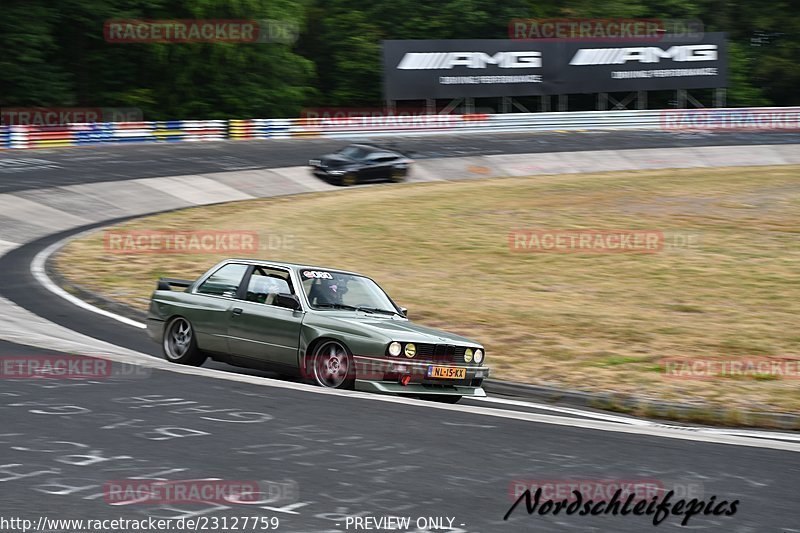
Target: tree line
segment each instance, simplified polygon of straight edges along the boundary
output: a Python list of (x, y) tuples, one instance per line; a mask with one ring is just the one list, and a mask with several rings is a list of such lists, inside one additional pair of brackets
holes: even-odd
[[(699, 19), (708, 31), (723, 31), (729, 34), (730, 73), (729, 106), (800, 105), (800, 63), (796, 59), (800, 46), (800, 13), (795, 0), (756, 1), (752, 0), (560, 0), (438, 0), (372, 0), (368, 3), (350, 0), (58, 0), (4, 0), (0, 22), (0, 63), (1, 77), (0, 107), (134, 107), (142, 109), (145, 119), (287, 117), (298, 116), (303, 108), (331, 106), (375, 107), (381, 105), (381, 39), (508, 38), (508, 21), (517, 18), (648, 18)], [(109, 43), (103, 29), (107, 21), (122, 19), (234, 19), (282, 21), (297, 30), (297, 40), (264, 44), (218, 43)]]

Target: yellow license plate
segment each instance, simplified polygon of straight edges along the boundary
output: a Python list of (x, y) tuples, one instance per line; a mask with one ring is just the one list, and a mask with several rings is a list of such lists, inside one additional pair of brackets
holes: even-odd
[(428, 366), (427, 378), (452, 379), (466, 379), (466, 368), (445, 367), (439, 366)]

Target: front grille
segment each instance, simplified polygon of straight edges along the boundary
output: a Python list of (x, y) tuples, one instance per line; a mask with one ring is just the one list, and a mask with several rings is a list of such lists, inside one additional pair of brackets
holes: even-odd
[(422, 361), (429, 361), (435, 363), (464, 364), (463, 357), (466, 347), (451, 345), (453, 344), (416, 344), (417, 353), (414, 359)]

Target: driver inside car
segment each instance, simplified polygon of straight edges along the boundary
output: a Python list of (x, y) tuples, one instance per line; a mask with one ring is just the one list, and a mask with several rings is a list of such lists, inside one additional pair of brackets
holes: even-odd
[(313, 305), (341, 305), (343, 296), (347, 291), (346, 286), (340, 281), (333, 279), (319, 279), (312, 287), (308, 297)]

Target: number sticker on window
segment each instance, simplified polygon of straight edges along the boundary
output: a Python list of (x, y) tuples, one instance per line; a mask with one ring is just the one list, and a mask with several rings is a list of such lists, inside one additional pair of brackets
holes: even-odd
[(307, 270), (303, 272), (304, 277), (308, 278), (329, 279), (333, 279), (333, 276), (329, 272), (319, 271), (315, 271)]

